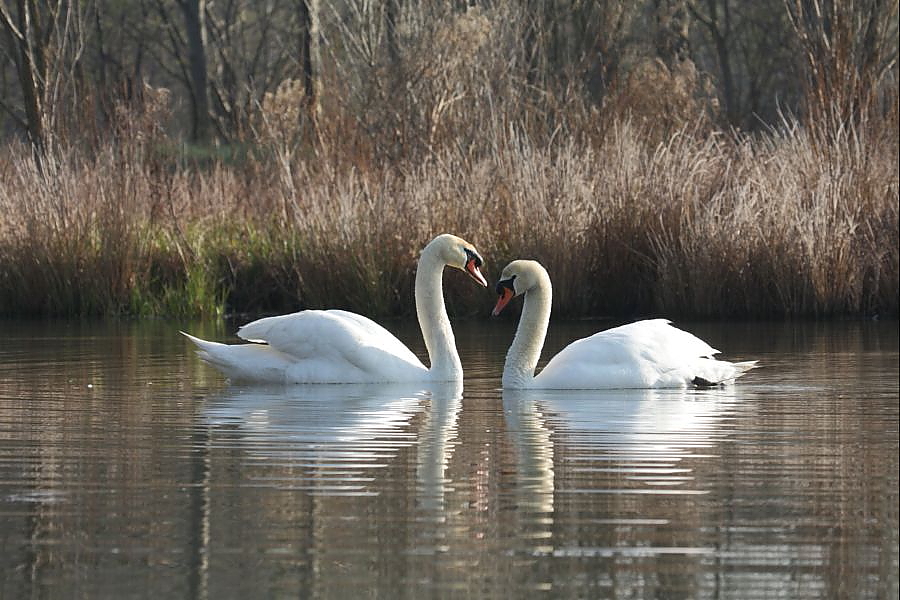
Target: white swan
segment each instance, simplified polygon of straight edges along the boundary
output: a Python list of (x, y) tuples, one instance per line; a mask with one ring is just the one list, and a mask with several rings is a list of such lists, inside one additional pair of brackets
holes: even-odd
[(552, 289), (548, 273), (538, 262), (527, 260), (515, 260), (505, 267), (496, 287), (499, 297), (493, 312), (496, 317), (513, 297), (525, 294), (524, 305), (515, 336), (507, 355), (501, 382), (505, 389), (602, 389), (706, 387), (732, 381), (756, 365), (756, 361), (733, 363), (714, 359), (713, 355), (719, 352), (695, 336), (674, 327), (665, 319), (644, 320), (607, 330), (571, 343), (550, 360), (538, 375), (534, 373), (546, 335), (551, 309)]
[(205, 361), (233, 380), (278, 383), (352, 383), (457, 381), (463, 378), (462, 368), (443, 298), (442, 282), (443, 268), (449, 266), (463, 270), (485, 288), (487, 283), (480, 270), (482, 258), (471, 244), (454, 235), (442, 234), (433, 239), (421, 253), (415, 280), (415, 295), (417, 315), (431, 364), (429, 369), (405, 345), (386, 329), (366, 317), (342, 310), (306, 310), (292, 314), (265, 318), (246, 324), (238, 330), (238, 336), (251, 343), (230, 345), (202, 340), (183, 332), (199, 349), (197, 353)]

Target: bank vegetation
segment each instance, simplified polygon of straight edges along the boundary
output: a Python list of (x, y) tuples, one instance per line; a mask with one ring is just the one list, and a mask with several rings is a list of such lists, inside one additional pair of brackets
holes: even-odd
[[(412, 287), (418, 252), (436, 233), (453, 232), (477, 244), (494, 278), (509, 259), (540, 259), (554, 280), (556, 315), (632, 317), (655, 314), (698, 317), (895, 316), (898, 311), (898, 173), (897, 2), (775, 3), (765, 11), (724, 2), (470, 3), (272, 2), (270, 15), (243, 6), (244, 15), (216, 14), (217, 4), (141, 0), (132, 4), (51, 2), (44, 30), (26, 2), (3, 14), (10, 71), (4, 79), (7, 139), (0, 150), (0, 313), (7, 315), (122, 314), (188, 316), (276, 312), (311, 307), (343, 307), (371, 316), (410, 315), (414, 310)], [(447, 273), (447, 301), (454, 315), (488, 315), (492, 294)], [(257, 43), (269, 78), (252, 77), (231, 89), (232, 77), (249, 74), (235, 45)], [(191, 51), (193, 14), (206, 23), (204, 63)], [(137, 6), (146, 8), (134, 38), (118, 38), (112, 25), (132, 18)], [(31, 60), (41, 45), (20, 43), (39, 32), (49, 41), (42, 61)], [(722, 8), (743, 20), (741, 31), (726, 28)], [(138, 49), (157, 61), (134, 71)], [(27, 77), (39, 61), (45, 71)]]

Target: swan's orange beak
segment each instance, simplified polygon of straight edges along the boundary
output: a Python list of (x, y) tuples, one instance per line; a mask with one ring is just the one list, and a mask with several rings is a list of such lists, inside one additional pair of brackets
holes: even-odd
[(479, 269), (481, 262), (476, 256), (472, 255), (465, 264), (465, 271), (477, 282), (484, 287), (488, 287), (488, 282)]
[(492, 312), (492, 316), (498, 316), (505, 307), (514, 296), (513, 290), (507, 287), (501, 287), (498, 285), (500, 295)]

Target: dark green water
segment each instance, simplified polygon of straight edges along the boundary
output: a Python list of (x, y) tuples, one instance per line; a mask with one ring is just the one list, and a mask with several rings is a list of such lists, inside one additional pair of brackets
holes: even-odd
[[(483, 597), (514, 598), (898, 598), (898, 410), (900, 367), (897, 322), (679, 324), (722, 350), (728, 359), (760, 359), (762, 366), (728, 390), (507, 394), (497, 389), (512, 322), (457, 322), (458, 341), (468, 379), (461, 386), (299, 386), (291, 388), (231, 387), (196, 359), (178, 331), (186, 323), (0, 322), (5, 342), (0, 350), (0, 598), (193, 598), (262, 597), (370, 598)], [(601, 323), (553, 323), (546, 354), (605, 325)], [(388, 324), (417, 350), (421, 347), (415, 326)], [(193, 326), (192, 331), (226, 340), (225, 332)]]

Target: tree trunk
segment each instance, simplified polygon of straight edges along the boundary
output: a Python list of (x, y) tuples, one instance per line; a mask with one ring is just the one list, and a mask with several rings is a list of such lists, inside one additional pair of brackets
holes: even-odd
[(320, 66), (318, 6), (318, 0), (300, 0), (299, 5), (301, 26), (300, 27), (300, 44), (302, 79), (306, 104), (304, 112), (312, 123), (315, 130), (318, 122), (320, 110), (319, 101), (319, 86), (318, 73)]
[(43, 83), (46, 79), (46, 75), (43, 71), (45, 63), (45, 49), (42, 45), (44, 38), (39, 30), (40, 19), (34, 0), (18, 0), (16, 5), (19, 21), (15, 22), (5, 6), (0, 7), (0, 22), (6, 35), (10, 54), (14, 59), (17, 78), (21, 88), (23, 100), (24, 124), (29, 140), (37, 156), (41, 156), (46, 146), (45, 117), (43, 103)]
[(205, 11), (205, 0), (180, 0), (179, 4), (184, 15), (188, 50), (188, 57), (193, 114), (192, 139), (196, 142), (204, 142), (209, 140), (211, 128), (211, 121), (209, 108), (208, 77), (205, 49), (204, 15)]
[(655, 42), (657, 55), (671, 71), (676, 64), (688, 59), (688, 21), (687, 8), (685, 0), (655, 0), (655, 5), (657, 25)]
[(397, 23), (401, 7), (401, 0), (385, 0), (385, 9), (384, 14), (388, 56), (392, 68), (396, 69), (400, 58), (399, 41), (397, 33)]
[(720, 19), (719, 0), (707, 0), (708, 17), (699, 20), (708, 30), (713, 42), (717, 61), (721, 75), (722, 95), (725, 106), (726, 117), (729, 123), (737, 124), (738, 118), (738, 99), (736, 93), (732, 67), (731, 46), (731, 39), (733, 32), (730, 6), (727, 1), (721, 3), (723, 14)]

